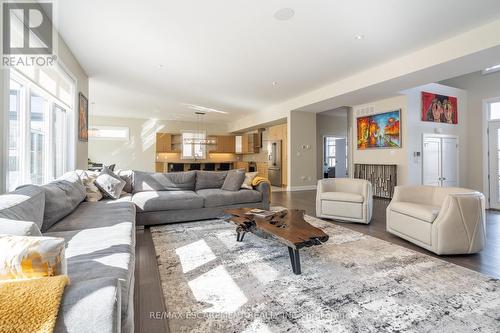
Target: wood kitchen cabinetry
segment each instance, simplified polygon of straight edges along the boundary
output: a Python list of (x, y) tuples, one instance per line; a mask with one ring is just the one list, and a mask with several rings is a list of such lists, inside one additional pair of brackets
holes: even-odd
[(268, 178), (268, 163), (266, 162), (257, 162), (256, 165), (256, 171), (258, 172), (258, 176), (265, 177), (263, 178)]
[(258, 153), (259, 151), (259, 147), (257, 147), (257, 146), (259, 142), (257, 133), (252, 133), (248, 134), (243, 134), (242, 137), (242, 154), (251, 154)]
[(159, 153), (168, 153), (172, 152), (172, 135), (169, 133), (156, 133), (156, 152)]
[(235, 136), (217, 136), (216, 139), (216, 145), (214, 149), (209, 152), (216, 153), (235, 153), (236, 149)]

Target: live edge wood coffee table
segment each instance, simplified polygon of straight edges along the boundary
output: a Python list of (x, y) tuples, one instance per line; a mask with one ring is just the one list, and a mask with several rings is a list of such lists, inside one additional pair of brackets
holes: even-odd
[(252, 213), (252, 208), (240, 208), (238, 209), (228, 209), (224, 212), (229, 215), (223, 219), (236, 225), (237, 238), (235, 239), (239, 242), (243, 241), (246, 232), (251, 232), (261, 237), (267, 238), (271, 237), (288, 247), (292, 269), (295, 275), (301, 274), (301, 269), (299, 252), (300, 248), (320, 245), (328, 240), (329, 236), (320, 229), (313, 226), (304, 220), (304, 210), (286, 210), (265, 214)]

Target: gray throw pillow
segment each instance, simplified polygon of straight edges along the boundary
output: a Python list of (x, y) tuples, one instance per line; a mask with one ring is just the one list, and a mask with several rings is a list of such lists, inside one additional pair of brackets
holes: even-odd
[(243, 183), (245, 179), (245, 172), (238, 170), (229, 170), (222, 186), (223, 191), (224, 190), (231, 191), (236, 191), (240, 190), (241, 186)]
[(133, 189), (133, 171), (131, 170), (118, 170), (113, 172), (120, 177), (120, 178), (126, 182), (126, 183), (123, 189), (123, 192), (132, 193)]
[(125, 181), (111, 171), (108, 167), (104, 166), (100, 174), (96, 179), (94, 183), (103, 193), (104, 196), (114, 199), (119, 199), (123, 189), (127, 183)]
[(52, 226), (66, 216), (73, 212), (80, 203), (85, 200), (86, 194), (85, 187), (77, 173), (74, 171), (65, 174), (56, 180), (40, 187), (45, 191), (45, 201), (44, 218), (41, 230), (43, 232), (47, 231)]

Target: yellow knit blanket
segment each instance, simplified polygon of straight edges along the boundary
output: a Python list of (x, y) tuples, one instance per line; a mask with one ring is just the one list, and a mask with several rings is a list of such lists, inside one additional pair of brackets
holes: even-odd
[[(261, 183), (268, 183), (270, 186), (271, 187), (270, 181), (267, 178), (259, 176), (256, 176), (252, 181), (252, 186), (257, 186)], [(270, 187), (269, 196), (269, 202), (271, 202), (271, 194), (272, 192)]]
[(40, 333), (53, 332), (63, 291), (69, 280), (66, 275), (28, 279), (16, 279), (0, 281), (0, 333), (20, 333)]

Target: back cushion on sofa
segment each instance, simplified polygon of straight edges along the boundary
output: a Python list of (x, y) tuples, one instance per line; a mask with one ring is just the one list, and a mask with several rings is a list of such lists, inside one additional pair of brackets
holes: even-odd
[(217, 188), (221, 188), (227, 175), (227, 171), (196, 171), (196, 191), (203, 189)]
[(14, 191), (0, 196), (0, 218), (33, 222), (41, 229), (43, 221), (45, 201), (45, 193), (39, 186), (31, 185), (27, 185), (20, 187)]
[(133, 193), (148, 191), (162, 191), (195, 190), (196, 171), (183, 172), (161, 173), (144, 172), (140, 171), (134, 171), (134, 180)]
[(44, 232), (60, 220), (74, 211), (79, 204), (85, 199), (86, 195), (85, 187), (80, 178), (76, 172), (68, 172), (60, 178), (48, 184), (41, 186), (41, 187), (45, 192), (45, 206), (43, 222), (41, 231)]

